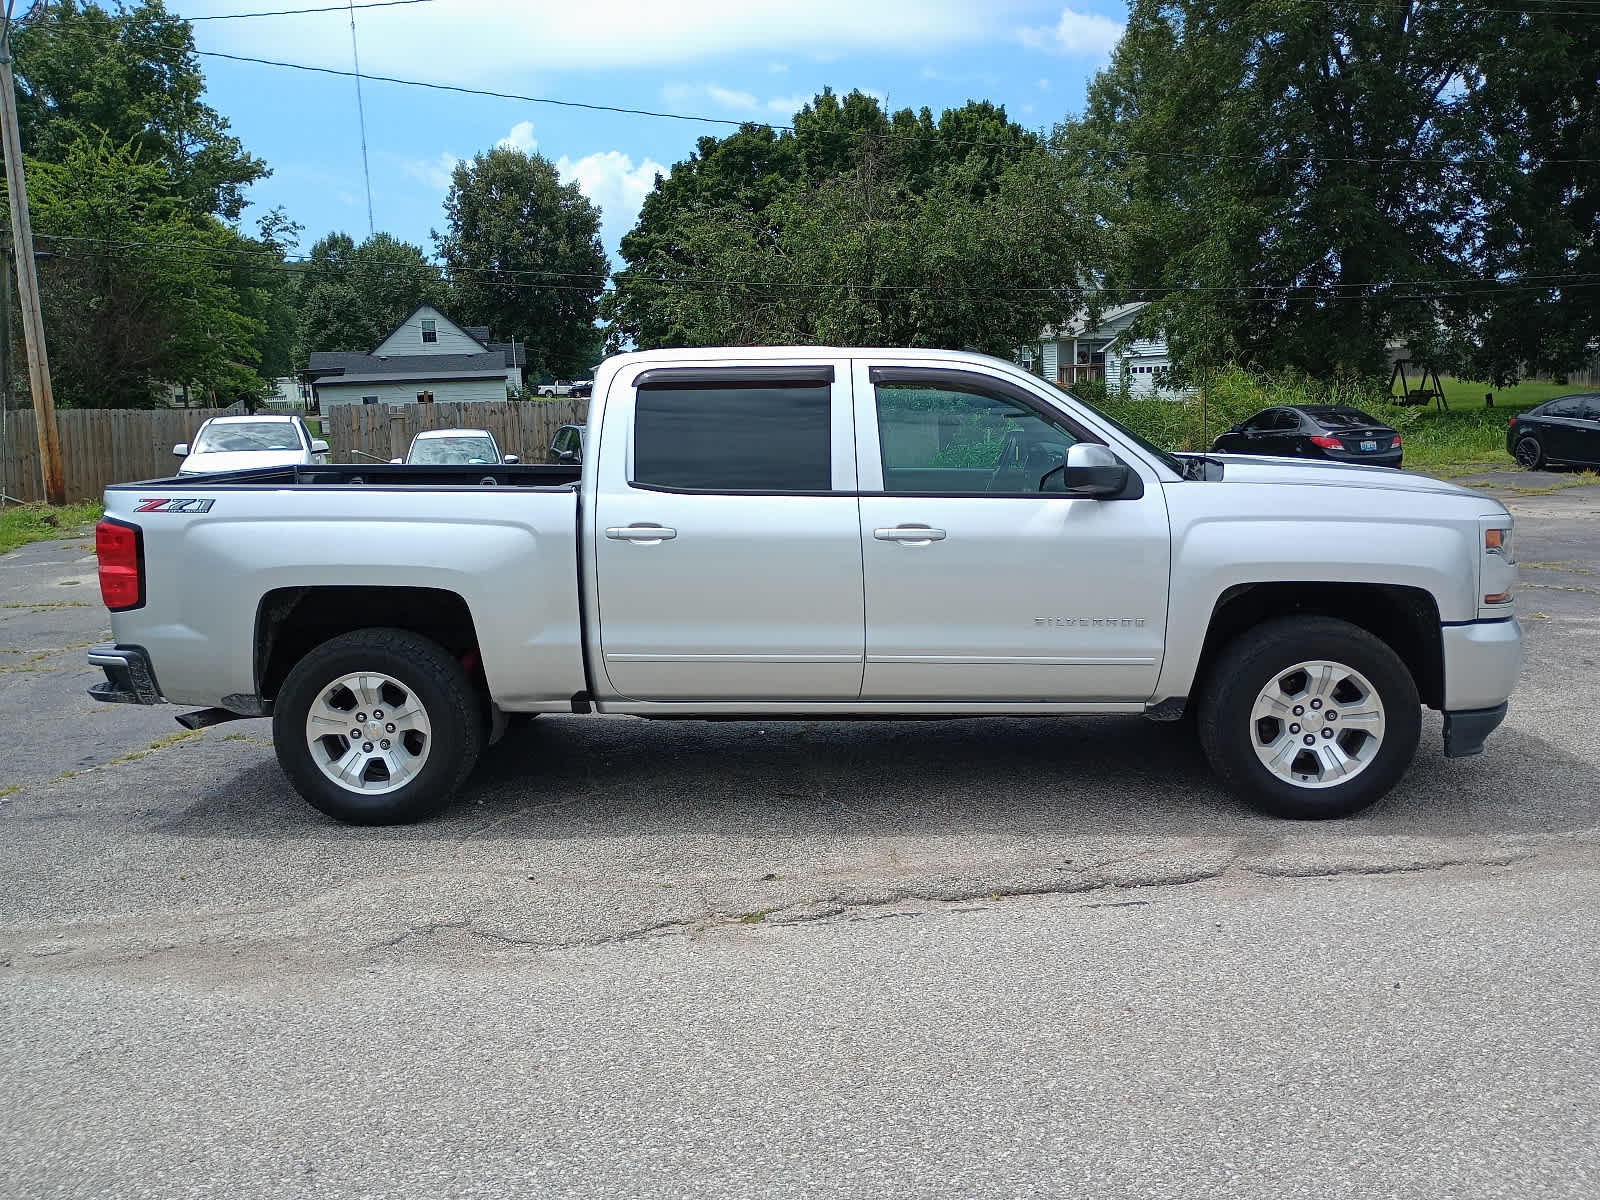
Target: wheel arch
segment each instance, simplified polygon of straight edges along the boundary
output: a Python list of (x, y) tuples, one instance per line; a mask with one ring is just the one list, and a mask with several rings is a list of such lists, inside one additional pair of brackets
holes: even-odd
[(1272, 618), (1297, 615), (1330, 617), (1345, 620), (1375, 636), (1397, 654), (1411, 675), (1421, 699), (1430, 708), (1441, 709), (1444, 699), (1444, 661), (1442, 631), (1437, 600), (1425, 589), (1401, 585), (1321, 582), (1274, 582), (1236, 585), (1225, 590), (1214, 604), (1190, 694), (1198, 696), (1220, 652), (1240, 635)]
[(254, 672), (258, 696), (271, 702), (294, 666), (316, 647), (340, 635), (372, 627), (400, 628), (430, 638), (463, 662), (479, 687), (484, 687), (477, 631), (468, 602), (459, 593), (437, 588), (380, 586), (318, 586), (281, 588), (265, 593), (258, 606), (255, 623)]

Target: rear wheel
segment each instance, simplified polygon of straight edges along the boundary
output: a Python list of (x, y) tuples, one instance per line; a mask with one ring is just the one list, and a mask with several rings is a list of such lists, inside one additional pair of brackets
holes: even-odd
[(1530, 470), (1539, 468), (1545, 461), (1545, 455), (1541, 444), (1537, 438), (1530, 435), (1523, 437), (1515, 443), (1514, 456), (1519, 465)]
[(1201, 743), (1214, 769), (1241, 798), (1265, 813), (1295, 819), (1333, 819), (1360, 811), (1388, 793), (1412, 759), (1421, 733), (1420, 698), (1408, 669), (1391, 648), (1371, 634), (1347, 622), (1324, 616), (1274, 619), (1238, 637), (1213, 662), (1200, 697), (1198, 717)]
[(469, 773), (483, 745), (485, 721), (482, 704), (461, 664), (440, 645), (418, 634), (396, 629), (366, 629), (336, 637), (312, 650), (288, 675), (274, 704), (274, 742), (280, 765), (301, 796), (323, 813), (347, 823), (373, 825), (415, 821), (438, 813)]

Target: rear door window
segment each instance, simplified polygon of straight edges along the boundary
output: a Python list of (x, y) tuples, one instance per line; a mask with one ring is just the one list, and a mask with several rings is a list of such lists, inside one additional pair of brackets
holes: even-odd
[(827, 492), (831, 490), (831, 386), (826, 382), (795, 381), (776, 384), (670, 384), (639, 387), (635, 408), (633, 484), (637, 487), (700, 492)]

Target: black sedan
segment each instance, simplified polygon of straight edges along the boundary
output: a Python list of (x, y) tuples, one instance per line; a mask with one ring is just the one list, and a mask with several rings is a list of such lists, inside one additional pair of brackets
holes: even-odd
[(1600, 393), (1584, 393), (1557, 398), (1510, 418), (1507, 434), (1507, 450), (1524, 468), (1533, 469), (1549, 463), (1588, 465), (1600, 465)]
[(1217, 438), (1212, 449), (1219, 452), (1327, 459), (1346, 463), (1399, 468), (1402, 464), (1402, 435), (1354, 407), (1327, 405), (1298, 405), (1269, 408), (1228, 430)]

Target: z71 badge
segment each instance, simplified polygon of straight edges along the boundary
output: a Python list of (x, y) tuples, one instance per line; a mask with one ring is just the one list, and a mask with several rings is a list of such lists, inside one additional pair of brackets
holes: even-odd
[(134, 511), (138, 513), (204, 513), (210, 511), (214, 503), (214, 499), (186, 498), (142, 498)]

